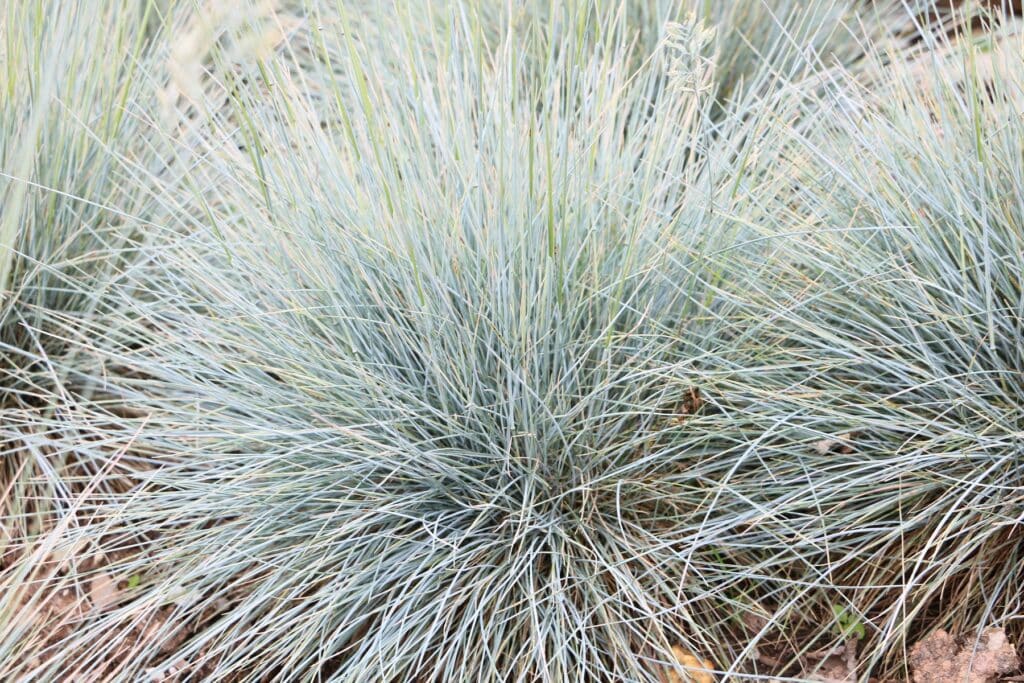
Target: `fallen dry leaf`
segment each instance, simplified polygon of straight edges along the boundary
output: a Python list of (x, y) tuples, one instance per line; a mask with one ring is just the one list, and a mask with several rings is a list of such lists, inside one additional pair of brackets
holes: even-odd
[(807, 653), (806, 658), (819, 661), (815, 663), (809, 662), (801, 677), (820, 683), (852, 683), (859, 680), (857, 673), (857, 659), (858, 641), (856, 637), (849, 637), (845, 643), (835, 644), (823, 650)]
[(90, 582), (89, 595), (90, 601), (96, 609), (102, 609), (116, 603), (120, 598), (120, 593), (117, 588), (117, 582), (111, 575), (105, 572), (101, 572), (92, 578)]
[(677, 662), (687, 671), (688, 679), (684, 679), (678, 672), (671, 670), (667, 672), (668, 678), (668, 683), (715, 683), (714, 676), (707, 670), (714, 669), (713, 663), (707, 659), (699, 660), (696, 656), (679, 646), (672, 646), (672, 653)]
[(820, 455), (824, 455), (830, 452), (838, 452), (846, 454), (852, 453), (854, 449), (849, 444), (855, 436), (851, 433), (842, 433), (833, 438), (829, 438), (821, 440), (815, 443), (815, 450)]

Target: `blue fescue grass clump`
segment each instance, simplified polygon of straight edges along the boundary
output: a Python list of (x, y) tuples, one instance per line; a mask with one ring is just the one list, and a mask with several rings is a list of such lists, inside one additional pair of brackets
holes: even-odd
[(905, 677), (904, 649), (935, 627), (968, 634), (995, 625), (1019, 636), (1024, 558), (1024, 233), (1024, 118), (1024, 63), (1020, 34), (1003, 20), (1004, 35), (933, 45), (894, 67), (869, 91), (847, 78), (838, 79), (822, 110), (822, 127), (803, 146), (800, 211), (812, 224), (777, 267), (793, 289), (772, 293), (783, 304), (768, 332), (808, 370), (791, 395), (779, 394), (779, 408), (810, 421), (820, 432), (818, 446), (834, 462), (808, 485), (807, 496), (817, 507), (805, 530), (806, 548), (819, 547), (822, 553), (806, 556), (814, 564), (825, 567), (823, 600), (846, 600), (871, 635), (862, 652), (867, 667)]
[(0, 155), (1, 405), (6, 493), (0, 573), (0, 679), (56, 679), (621, 681), (813, 678), (838, 649), (851, 677), (906, 677), (906, 647), (937, 626), (966, 634), (991, 624), (1019, 630), (1022, 536), (1024, 157), (1024, 62), (1020, 35), (957, 43), (928, 31), (910, 48), (907, 32), (924, 10), (894, 2), (638, 0), (550, 3), (302, 1), (103, 3), (95, 21), (73, 2), (14, 3), (4, 16)]
[(81, 581), (47, 583), (59, 572), (52, 559), (62, 552), (78, 567), (102, 550), (91, 533), (83, 496), (121, 493), (132, 483), (120, 477), (137, 455), (128, 453), (123, 427), (114, 416), (96, 411), (95, 383), (80, 382), (83, 369), (94, 367), (95, 332), (115, 323), (99, 303), (121, 273), (138, 255), (138, 247), (149, 239), (146, 220), (173, 215), (181, 174), (172, 170), (175, 152), (157, 126), (154, 101), (160, 79), (160, 39), (164, 26), (163, 3), (107, 1), (89, 3), (29, 0), (7, 3), (0, 10), (0, 491), (0, 677), (9, 678), (9, 662), (27, 662), (35, 658), (67, 614), (47, 619), (47, 598), (64, 586), (81, 589)]
[[(198, 173), (217, 215), (125, 275), (126, 298), (111, 307), (143, 329), (144, 345), (125, 323), (99, 334), (105, 366), (120, 369), (106, 386), (145, 418), (125, 428), (165, 464), (141, 476), (139, 489), (107, 511), (125, 546), (142, 544), (147, 552), (120, 565), (122, 575), (146, 573), (146, 586), (122, 610), (59, 642), (42, 671), (84, 671), (110, 661), (128, 634), (174, 604), (182, 622), (230, 595), (233, 604), (170, 655), (163, 650), (174, 629), (134, 643), (118, 674), (186, 659), (211, 680), (267, 674), (359, 680), (657, 680), (678, 663), (671, 647), (681, 646), (723, 671), (754, 663), (743, 615), (763, 616), (762, 598), (799, 621), (798, 601), (777, 598), (798, 558), (774, 546), (778, 531), (761, 521), (772, 496), (748, 444), (762, 437), (757, 421), (738, 419), (729, 411), (748, 398), (728, 367), (729, 346), (745, 327), (717, 292), (755, 278), (762, 256), (755, 236), (788, 182), (762, 168), (780, 138), (766, 121), (793, 106), (780, 98), (722, 122), (713, 116), (713, 64), (697, 54), (709, 34), (701, 24), (675, 27), (642, 69), (627, 70), (622, 25), (608, 24), (608, 45), (592, 54), (554, 53), (541, 81), (522, 64), (513, 41), (485, 54), (458, 25), (448, 31), (449, 58), (429, 65), (413, 43), (383, 56), (336, 34), (350, 56), (330, 117), (313, 111), (291, 64), (266, 64), (279, 95), (246, 101), (232, 117), (261, 134), (250, 143), (211, 149)], [(383, 88), (370, 76), (387, 65), (402, 88)]]
[(167, 164), (160, 151), (161, 143), (137, 106), (150, 75), (144, 54), (158, 32), (159, 17), (148, 3), (98, 3), (88, 11), (76, 3), (26, 1), (6, 4), (0, 19), (0, 257), (0, 451), (3, 455), (3, 485), (9, 492), (3, 514), (7, 552), (26, 541), (30, 527), (38, 533), (52, 511), (68, 504), (71, 467), (95, 473), (100, 466), (102, 449), (92, 449), (93, 429), (72, 417), (80, 399), (66, 382), (75, 357), (91, 343), (80, 327), (94, 325), (98, 298), (125, 262), (140, 233), (137, 217), (149, 201), (149, 194), (138, 191), (139, 183), (153, 181)]

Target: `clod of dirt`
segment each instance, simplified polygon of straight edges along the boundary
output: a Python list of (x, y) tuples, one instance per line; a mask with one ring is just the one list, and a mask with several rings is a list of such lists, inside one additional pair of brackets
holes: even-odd
[(696, 656), (679, 646), (672, 646), (673, 657), (686, 671), (688, 678), (685, 678), (675, 671), (667, 671), (667, 683), (716, 683), (713, 675), (704, 669), (710, 670), (714, 669), (713, 663), (707, 659), (699, 660)]
[(1013, 646), (1002, 629), (986, 629), (976, 643), (973, 638), (960, 642), (944, 630), (938, 630), (912, 647), (910, 655), (913, 683), (995, 683), (1001, 675), (1012, 673), (1020, 667), (1021, 663)]

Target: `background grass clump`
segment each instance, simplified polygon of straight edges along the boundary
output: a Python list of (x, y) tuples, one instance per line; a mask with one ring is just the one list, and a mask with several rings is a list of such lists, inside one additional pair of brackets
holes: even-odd
[[(0, 460), (0, 614), (0, 675), (8, 679), (12, 662), (29, 666), (84, 608), (94, 559), (103, 556), (101, 537), (88, 530), (96, 514), (89, 501), (123, 494), (132, 483), (123, 476), (141, 461), (117, 416), (104, 409), (92, 354), (115, 321), (101, 302), (124, 270), (143, 257), (139, 248), (155, 236), (150, 220), (172, 227), (184, 186), (172, 136), (158, 125), (156, 95), (165, 78), (163, 37), (170, 4), (116, 1), (88, 3), (28, 0), (5, 4), (0, 13)], [(56, 610), (52, 596), (59, 593), (70, 608)]]
[(98, 299), (128, 258), (126, 254), (140, 236), (137, 216), (146, 213), (151, 194), (138, 188), (162, 175), (167, 162), (160, 155), (161, 143), (137, 107), (147, 77), (144, 53), (155, 38), (159, 21), (143, 4), (99, 3), (88, 13), (76, 3), (26, 1), (6, 4), (0, 19), (0, 248), (0, 451), (3, 455), (4, 551), (15, 555), (71, 504), (77, 479), (98, 474), (105, 461), (101, 434), (86, 421), (74, 418), (80, 401), (88, 401), (71, 386), (76, 359), (92, 342), (81, 330), (95, 323)]
[(642, 0), (509, 3), (455, 0), (434, 3), (278, 1), (100, 3), (95, 20), (76, 4), (45, 0), (12, 5), (4, 14), (0, 116), (0, 400), (4, 479), (0, 677), (16, 680), (647, 680), (907, 680), (909, 647), (940, 627), (970, 641), (989, 626), (1020, 637), (1022, 528), (1024, 169), (1024, 45), (1008, 17), (982, 39), (947, 34), (932, 3)]
[(849, 77), (838, 79), (821, 111), (822, 129), (804, 142), (799, 201), (810, 230), (793, 241), (787, 260), (777, 262), (788, 292), (770, 291), (782, 305), (768, 329), (807, 371), (792, 394), (780, 395), (779, 408), (804, 417), (820, 431), (820, 447), (834, 461), (809, 483), (806, 495), (816, 508), (805, 529), (807, 546), (821, 548), (811, 564), (828, 567), (822, 599), (846, 599), (870, 633), (865, 665), (905, 679), (905, 649), (936, 627), (970, 635), (996, 624), (1019, 637), (1024, 536), (1024, 455), (1021, 438), (1024, 410), (1024, 293), (1021, 276), (1024, 254), (1024, 158), (1022, 154), (1024, 74), (1020, 33), (1005, 28), (980, 40), (939, 43), (890, 69), (881, 87), (862, 89)]

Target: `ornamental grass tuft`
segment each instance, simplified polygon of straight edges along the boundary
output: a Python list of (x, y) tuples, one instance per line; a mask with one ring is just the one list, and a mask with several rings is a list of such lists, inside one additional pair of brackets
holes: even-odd
[[(743, 615), (761, 615), (801, 560), (774, 543), (777, 531), (757, 523), (771, 497), (750, 445), (762, 437), (759, 424), (731, 413), (746, 397), (728, 367), (730, 347), (746, 325), (719, 291), (756, 278), (764, 255), (754, 237), (789, 183), (765, 166), (785, 139), (770, 121), (799, 105), (799, 97), (750, 95), (742, 116), (715, 116), (714, 63), (698, 54), (709, 32), (700, 24), (675, 26), (642, 67), (628, 70), (626, 26), (609, 22), (607, 44), (590, 54), (554, 50), (540, 78), (521, 61), (514, 40), (485, 53), (461, 24), (436, 27), (449, 43), (447, 59), (431, 62), (414, 42), (393, 51), (366, 49), (344, 32), (329, 36), (347, 52), (349, 75), (329, 98), (309, 97), (293, 63), (267, 61), (276, 94), (237, 92), (235, 113), (209, 120), (208, 148), (193, 173), (211, 211), (121, 277), (106, 303), (116, 324), (96, 328), (98, 370), (136, 450), (151, 454), (160, 466), (137, 474), (137, 488), (100, 511), (107, 547), (124, 554), (107, 571), (140, 578), (117, 611), (86, 618), (84, 626), (59, 641), (32, 674), (102, 670), (115, 679), (185, 661), (206, 680), (275, 676), (353, 680), (660, 680), (669, 670), (685, 673), (672, 648), (685, 648), (722, 672), (754, 663)], [(784, 601), (781, 611), (800, 619), (799, 600)], [(239, 140), (233, 120), (254, 133)]]

